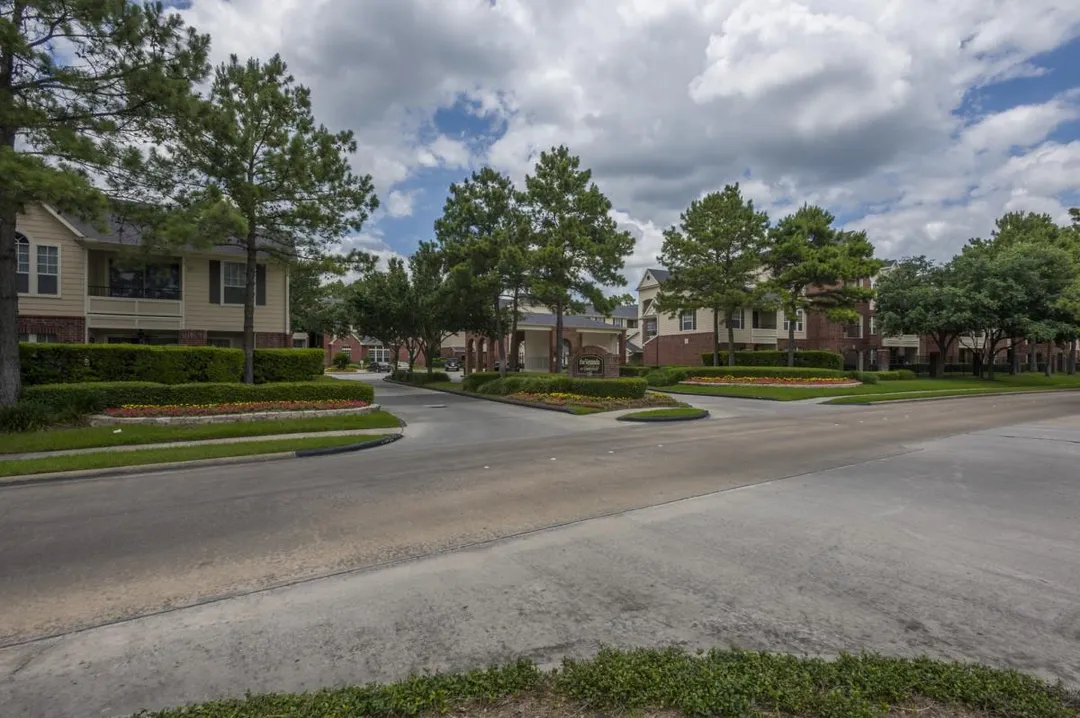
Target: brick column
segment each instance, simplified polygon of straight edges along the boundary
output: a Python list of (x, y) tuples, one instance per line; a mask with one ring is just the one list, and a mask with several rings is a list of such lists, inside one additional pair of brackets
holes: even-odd
[(207, 343), (207, 332), (204, 330), (181, 330), (179, 333), (179, 344), (185, 346), (205, 346)]
[(621, 365), (626, 363), (627, 343), (626, 333), (624, 329), (619, 335), (618, 344), (618, 351), (619, 351), (617, 363)]

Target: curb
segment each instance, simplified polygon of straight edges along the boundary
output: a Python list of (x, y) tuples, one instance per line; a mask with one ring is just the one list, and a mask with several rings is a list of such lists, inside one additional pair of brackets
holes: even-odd
[[(822, 405), (835, 406), (875, 406), (879, 405), (939, 401), (985, 397), (997, 397), (1021, 395), (1039, 395), (1068, 393), (1080, 391), (1080, 389), (1070, 388), (1069, 389), (992, 392), (980, 392), (964, 394), (957, 394), (946, 396), (937, 396), (915, 397), (904, 399), (879, 399), (878, 401), (846, 402), (842, 404), (835, 404), (830, 401), (821, 402)], [(833, 399), (839, 399), (847, 397), (833, 397)]]
[(699, 420), (711, 417), (710, 411), (702, 409), (700, 414), (688, 416), (654, 417), (634, 417), (631, 415), (616, 417), (616, 421), (642, 423), (663, 423), (682, 422)]
[(567, 414), (573, 416), (581, 416), (566, 407), (540, 405), (492, 396), (448, 389), (411, 384), (385, 378), (385, 382), (397, 385), (433, 391), (462, 396), (469, 398), (524, 407), (527, 408), (544, 410)]
[(244, 456), (119, 467), (26, 475), (0, 479), (0, 489), (44, 483), (54, 483), (103, 478), (111, 478), (137, 474), (162, 473), (180, 470), (246, 464), (266, 463), (288, 459), (318, 457), (359, 451), (393, 443), (403, 438), (404, 433), (396, 433), (380, 439), (323, 449), (311, 449)]

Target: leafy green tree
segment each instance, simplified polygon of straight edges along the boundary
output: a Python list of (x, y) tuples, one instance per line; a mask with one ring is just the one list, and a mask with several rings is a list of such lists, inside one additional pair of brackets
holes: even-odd
[(353, 251), (346, 255), (329, 254), (296, 262), (290, 271), (289, 285), (290, 314), (293, 331), (315, 334), (344, 334), (341, 318), (341, 310), (346, 289), (345, 277), (352, 272), (363, 274), (373, 271), (375, 258), (365, 252)]
[(622, 294), (611, 297), (614, 307), (636, 306), (638, 302), (637, 298), (627, 292)]
[(127, 141), (142, 138), (167, 122), (177, 98), (190, 94), (191, 83), (206, 77), (209, 39), (185, 27), (178, 14), (165, 14), (160, 4), (141, 5), (120, 0), (81, 1), (61, 0), (14, 0), (0, 5), (0, 406), (14, 404), (21, 392), (17, 323), (18, 312), (16, 238), (16, 217), (32, 204), (43, 203), (99, 221), (107, 210), (106, 197), (91, 177), (123, 172)]
[(349, 159), (357, 147), (351, 131), (332, 132), (314, 120), (309, 89), (297, 84), (279, 55), (264, 63), (252, 58), (242, 64), (235, 55), (217, 68), (207, 96), (194, 98), (172, 132), (158, 148), (151, 149), (148, 164), (156, 191), (183, 211), (171, 213), (154, 231), (152, 236), (186, 244), (241, 247), (246, 261), (246, 285), (244, 309), (245, 382), (252, 382), (257, 263), (263, 258), (287, 264), (322, 256), (351, 232), (358, 231), (377, 205), (370, 176), (353, 174)]
[(904, 259), (880, 273), (875, 288), (876, 319), (882, 335), (917, 334), (931, 337), (937, 347), (940, 359), (932, 367), (933, 376), (940, 376), (944, 369), (944, 360), (953, 344), (963, 335), (974, 328), (973, 298), (955, 280), (955, 273), (951, 264), (937, 264), (923, 256)]
[[(768, 246), (764, 255), (764, 265), (768, 275), (767, 287), (775, 296), (786, 317), (795, 318), (800, 312), (825, 314), (831, 321), (849, 323), (859, 320), (855, 305), (873, 298), (873, 290), (860, 284), (858, 280), (874, 276), (884, 263), (873, 257), (874, 249), (864, 232), (843, 231), (833, 228), (834, 215), (817, 206), (805, 205), (794, 213), (783, 218), (770, 230)], [(788, 366), (794, 366), (795, 342), (795, 321), (789, 321), (788, 348)]]
[(633, 252), (634, 240), (628, 232), (618, 230), (615, 220), (610, 216), (611, 202), (591, 180), (591, 170), (580, 170), (580, 160), (563, 145), (541, 153), (533, 175), (526, 177), (526, 197), (534, 241), (533, 248), (529, 255), (530, 293), (539, 302), (552, 309), (556, 317), (556, 336), (555, 371), (562, 372), (563, 321), (566, 310), (583, 311), (582, 297), (600, 311), (611, 311), (611, 301), (603, 294), (602, 287), (625, 284), (625, 280), (620, 274), (626, 256)]
[(386, 270), (372, 270), (350, 286), (346, 300), (348, 324), (353, 331), (376, 339), (391, 351), (392, 361), (397, 361), (401, 347), (405, 346), (410, 353), (410, 370), (420, 346), (414, 342), (418, 333), (413, 308), (412, 290), (405, 262), (397, 257), (389, 259)]
[[(658, 309), (671, 315), (700, 308), (710, 309), (713, 314), (713, 364), (719, 366), (720, 321), (743, 307), (754, 306), (761, 301), (760, 273), (762, 266), (762, 254), (767, 241), (769, 222), (767, 213), (755, 210), (752, 200), (742, 198), (740, 187), (737, 183), (692, 202), (682, 214), (679, 224), (665, 231), (660, 262), (670, 273), (657, 298)], [(735, 346), (734, 329), (729, 321), (725, 321), (727, 328), (727, 359), (729, 366), (735, 366)]]
[(528, 279), (527, 273), (531, 234), (528, 219), (521, 206), (521, 197), (508, 177), (485, 166), (465, 181), (451, 186), (442, 216), (435, 223), (436, 239), (447, 260), (452, 279), (460, 291), (460, 301), (471, 304), (470, 297), (477, 294), (487, 298), (487, 313), (470, 313), (468, 323), (463, 329), (485, 334), (493, 330), (499, 341), (500, 372), (505, 376), (507, 368), (505, 337), (507, 323), (511, 325), (512, 355), (516, 358), (518, 307), (527, 289)]

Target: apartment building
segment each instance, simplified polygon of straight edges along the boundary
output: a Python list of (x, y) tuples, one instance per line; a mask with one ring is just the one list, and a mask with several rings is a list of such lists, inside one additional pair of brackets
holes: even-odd
[[(19, 306), (18, 329), (22, 342), (87, 342), (241, 346), (246, 273), (243, 253), (239, 248), (229, 247), (156, 256), (147, 254), (136, 232), (112, 222), (105, 231), (46, 205), (34, 205), (18, 217), (16, 226), (17, 284)], [(287, 267), (268, 261), (259, 263), (256, 279), (255, 331), (257, 347), (281, 348), (294, 346), (290, 327)]]
[[(882, 367), (915, 362), (924, 352), (922, 339), (916, 335), (885, 337), (879, 333), (872, 301), (856, 306), (860, 320), (848, 325), (837, 324), (818, 314), (795, 316), (795, 344), (798, 349), (830, 350), (843, 355), (847, 366), (854, 368)], [(713, 311), (700, 309), (673, 316), (657, 311), (656, 300), (662, 284), (670, 275), (666, 270), (652, 268), (646, 270), (638, 287), (638, 307), (643, 345), (642, 362), (646, 365), (696, 365), (701, 363), (701, 355), (712, 351), (713, 336)], [(733, 327), (737, 350), (787, 350), (789, 322), (783, 311), (755, 309), (747, 306), (721, 319), (721, 348), (726, 347), (727, 327)], [(864, 279), (865, 286), (872, 286), (874, 279)]]

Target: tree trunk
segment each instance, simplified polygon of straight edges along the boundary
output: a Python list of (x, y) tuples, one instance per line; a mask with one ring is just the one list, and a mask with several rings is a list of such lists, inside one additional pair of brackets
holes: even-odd
[(1049, 341), (1046, 344), (1046, 356), (1044, 368), (1044, 375), (1049, 378), (1053, 373), (1052, 363), (1053, 343)]
[(1069, 354), (1067, 364), (1067, 373), (1074, 376), (1076, 372), (1078, 343), (1077, 339), (1073, 339), (1070, 344)]
[(496, 335), (498, 338), (498, 352), (500, 367), (500, 374), (501, 378), (507, 377), (507, 369), (505, 337), (505, 333), (503, 330), (503, 322), (500, 299), (498, 293), (495, 298), (496, 315), (495, 319)]
[(1038, 371), (1037, 354), (1037, 344), (1030, 339), (1028, 339), (1029, 355), (1029, 371), (1034, 373)]
[(792, 316), (787, 317), (788, 321), (788, 336), (787, 359), (787, 367), (795, 367), (795, 329), (798, 315), (796, 311)]
[(555, 350), (555, 374), (561, 374), (563, 370), (562, 359), (563, 323), (563, 306), (561, 302), (556, 304)]
[(9, 406), (15, 403), (21, 395), (21, 376), (18, 337), (18, 297), (16, 289), (16, 275), (17, 271), (15, 239), (17, 211), (14, 206), (9, 206), (3, 202), (6, 198), (0, 197), (0, 203), (3, 207), (0, 218), (0, 407)]
[(520, 371), (524, 368), (518, 362), (520, 347), (518, 340), (518, 314), (519, 298), (516, 291), (513, 297), (512, 306), (511, 329), (511, 353), (515, 368)]
[(713, 313), (713, 355), (712, 364), (714, 367), (719, 366), (719, 338), (720, 310), (714, 308)]
[(1017, 349), (1019, 341), (1013, 337), (1012, 343), (1010, 360), (1011, 366), (1011, 371), (1013, 375), (1017, 375), (1021, 374), (1021, 365), (1019, 355)]
[(256, 305), (256, 285), (258, 252), (256, 235), (252, 229), (247, 238), (247, 252), (245, 282), (245, 290), (243, 324), (243, 338), (244, 364), (243, 381), (247, 384), (254, 384), (253, 370), (255, 341), (254, 321)]
[(728, 358), (728, 366), (735, 366), (736, 362), (735, 355), (735, 342), (734, 329), (728, 320), (727, 325)]

